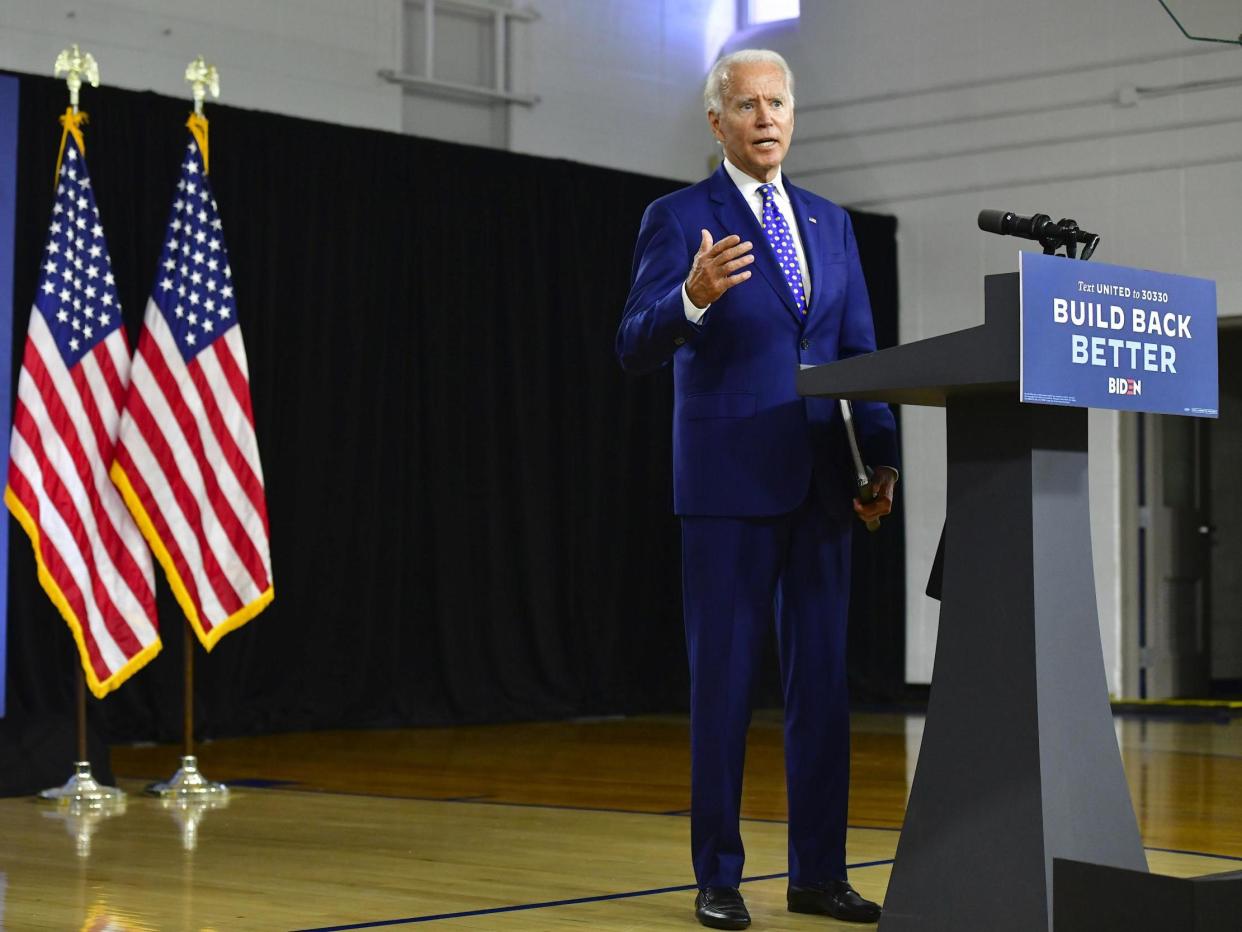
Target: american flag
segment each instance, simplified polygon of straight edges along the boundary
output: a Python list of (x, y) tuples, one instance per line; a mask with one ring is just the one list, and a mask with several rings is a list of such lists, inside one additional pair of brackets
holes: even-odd
[(49, 231), (28, 330), (13, 419), (6, 504), (31, 538), (43, 587), (72, 630), (92, 693), (100, 698), (117, 687), (160, 651), (151, 557), (134, 522), (108, 476), (130, 369), (129, 353), (108, 252), (83, 153), (77, 115), (69, 114)]
[(206, 124), (191, 118), (192, 135), (186, 149), (152, 295), (148, 303), (121, 421), (112, 475), (160, 563), (182, 608), (204, 646), (210, 650), (221, 637), (258, 614), (273, 598), (264, 485), (251, 408), (248, 369), (222, 228), (198, 138), (205, 140)]

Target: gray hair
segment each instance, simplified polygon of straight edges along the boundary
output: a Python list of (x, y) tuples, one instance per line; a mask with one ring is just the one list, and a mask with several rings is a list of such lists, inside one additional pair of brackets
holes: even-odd
[(730, 82), (732, 67), (737, 64), (763, 62), (775, 64), (783, 71), (789, 96), (790, 107), (794, 102), (794, 76), (786, 60), (777, 52), (765, 49), (742, 49), (726, 55), (717, 60), (708, 75), (704, 90), (704, 105), (707, 112), (722, 113), (723, 98)]

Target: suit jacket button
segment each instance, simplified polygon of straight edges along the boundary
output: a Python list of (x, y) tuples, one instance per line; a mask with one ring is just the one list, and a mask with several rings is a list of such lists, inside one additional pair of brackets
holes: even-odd
[(800, 349), (804, 351), (810, 349), (810, 341), (807, 339), (802, 339), (799, 345)]
[(684, 337), (679, 336), (674, 339), (674, 345), (679, 346), (683, 345), (686, 341)]

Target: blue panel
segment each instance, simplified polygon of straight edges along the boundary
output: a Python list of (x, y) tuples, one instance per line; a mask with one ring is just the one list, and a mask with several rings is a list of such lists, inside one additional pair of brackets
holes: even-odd
[(1031, 402), (1216, 418), (1218, 411), (1216, 284), (1208, 280), (1024, 252), (1020, 253), (1022, 334), (1021, 401)]
[[(7, 478), (11, 406), (11, 339), (13, 324), (13, 248), (15, 224), (19, 82), (17, 78), (0, 76), (0, 476)], [(0, 520), (0, 718), (5, 714), (7, 655), (7, 583), (9, 520)]]

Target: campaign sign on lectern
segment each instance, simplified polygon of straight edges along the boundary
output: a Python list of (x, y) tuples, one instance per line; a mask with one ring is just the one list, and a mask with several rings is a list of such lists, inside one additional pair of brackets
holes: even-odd
[(1021, 307), (1020, 399), (1024, 402), (1208, 417), (1218, 416), (1217, 319), (1215, 282), (1208, 280), (1021, 251), (1019, 255)]

